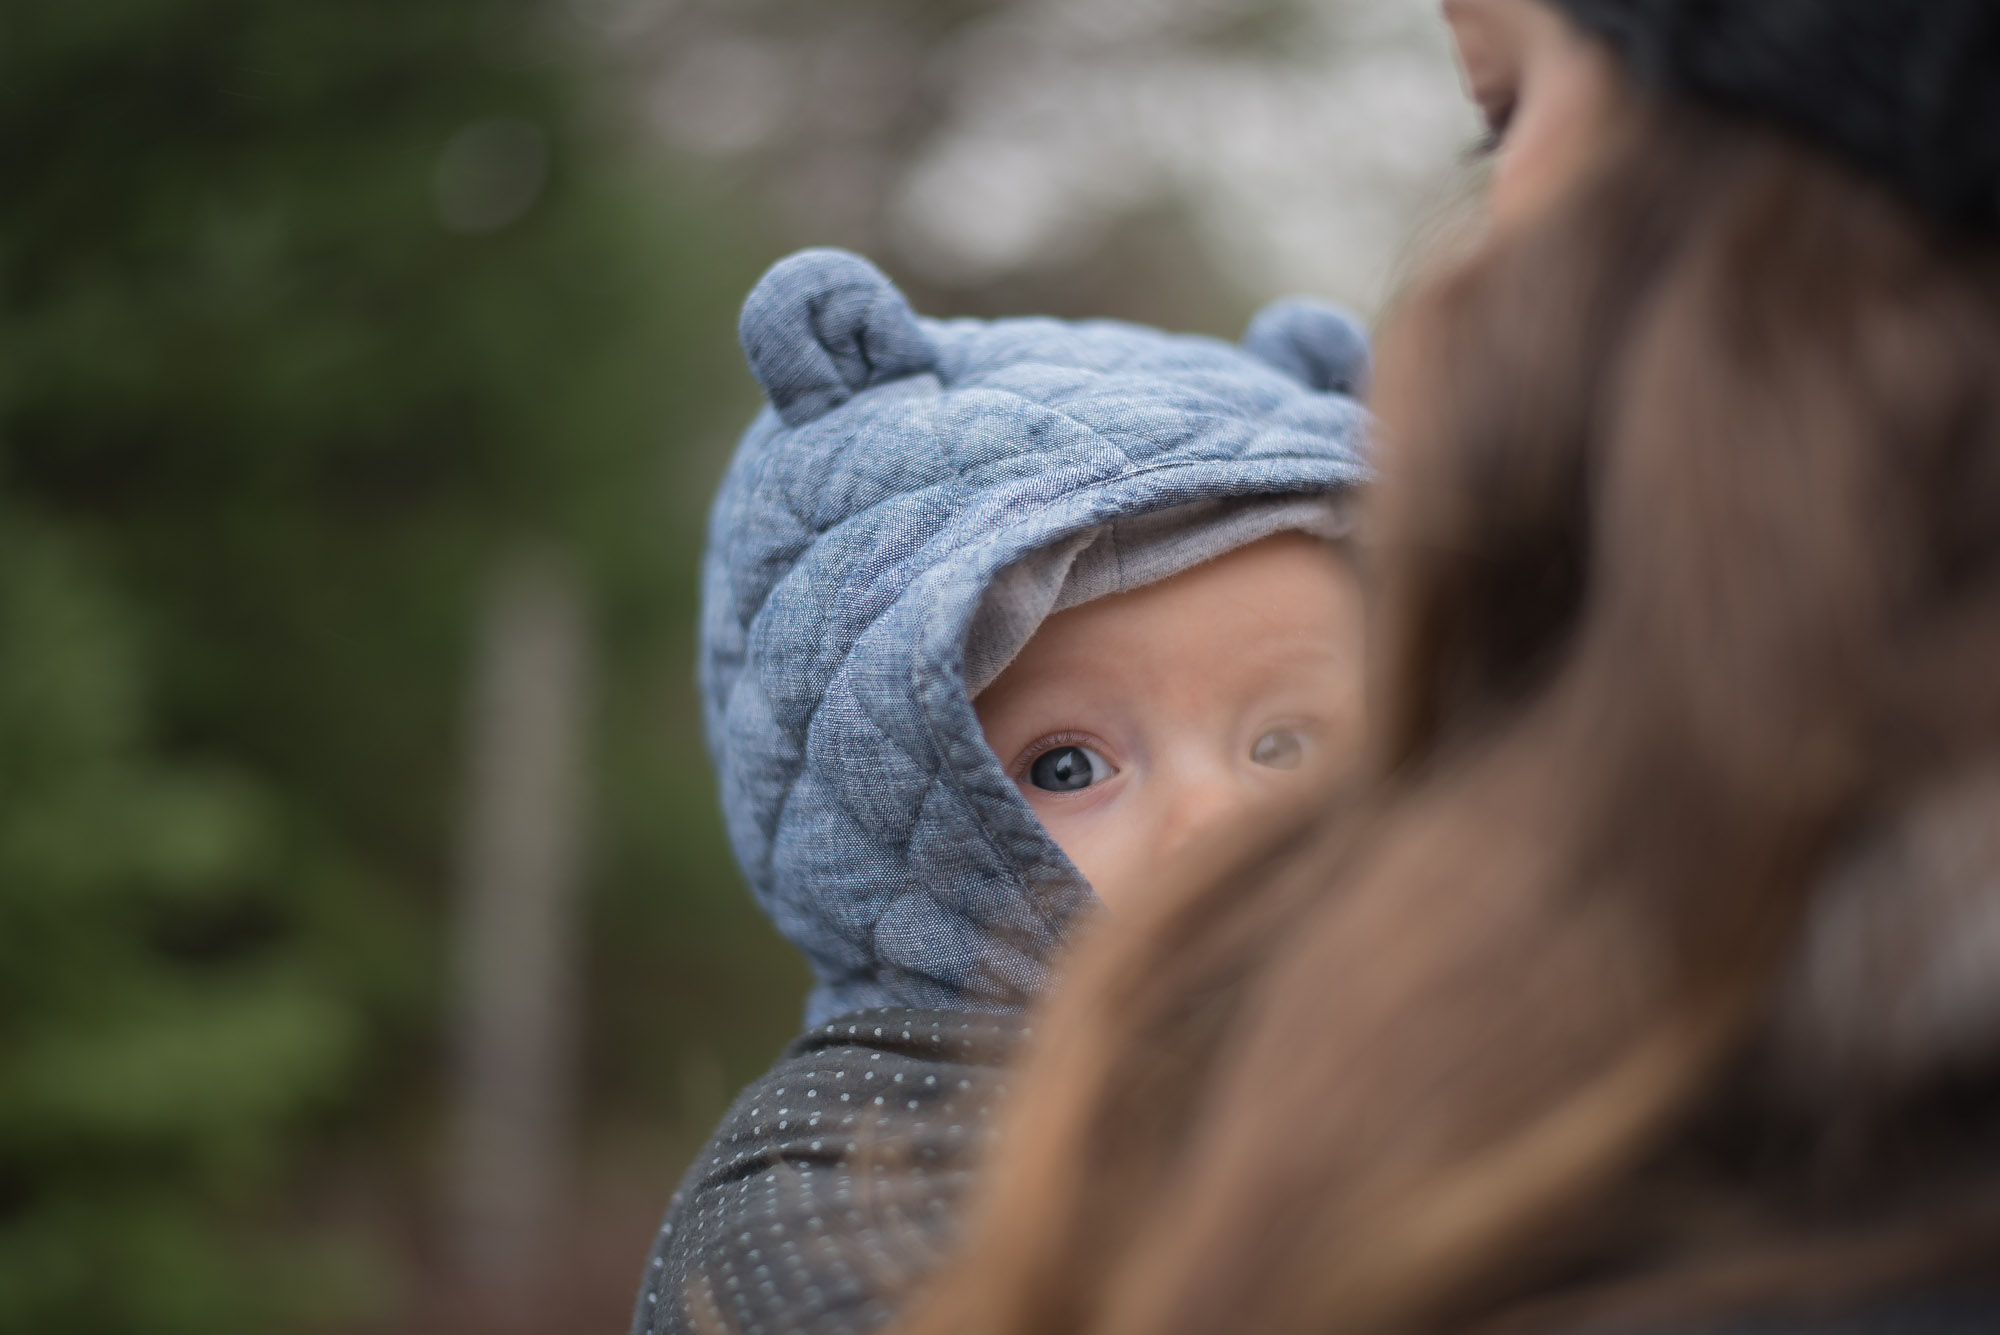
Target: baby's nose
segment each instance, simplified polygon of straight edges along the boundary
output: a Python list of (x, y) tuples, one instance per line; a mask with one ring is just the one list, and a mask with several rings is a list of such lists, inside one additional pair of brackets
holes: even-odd
[(1223, 772), (1177, 778), (1163, 812), (1160, 832), (1162, 852), (1175, 853), (1197, 842), (1211, 839), (1240, 823), (1251, 811), (1255, 794), (1247, 783)]

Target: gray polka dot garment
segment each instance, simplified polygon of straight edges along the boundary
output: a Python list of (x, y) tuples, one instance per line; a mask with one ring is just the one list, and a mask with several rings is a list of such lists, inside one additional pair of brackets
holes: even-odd
[(850, 1014), (812, 1029), (791, 1044), (772, 1069), (740, 1095), (681, 1183), (650, 1257), (633, 1319), (632, 1335), (854, 1335), (879, 1329), (894, 1315), (897, 1297), (934, 1266), (951, 1240), (956, 1207), (984, 1138), (1002, 1064), (1022, 1032), (1018, 1016), (892, 1007)]

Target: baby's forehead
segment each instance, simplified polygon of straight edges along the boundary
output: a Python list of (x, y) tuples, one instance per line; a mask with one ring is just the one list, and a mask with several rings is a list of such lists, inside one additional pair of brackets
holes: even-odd
[(1083, 623), (1101, 627), (1128, 624), (1144, 633), (1197, 628), (1205, 620), (1225, 620), (1238, 626), (1254, 621), (1276, 629), (1308, 623), (1317, 603), (1348, 588), (1353, 574), (1340, 540), (1320, 534), (1289, 529), (1268, 534), (1145, 584), (1077, 605), (1056, 614), (1042, 629)]
[(1018, 693), (1071, 692), (1091, 682), (1114, 692), (1123, 684), (1171, 682), (1177, 676), (1200, 675), (1253, 689), (1262, 681), (1296, 672), (1310, 673), (1354, 654), (1358, 605), (1351, 568), (1334, 540), (1289, 531), (1270, 536), (1142, 588), (1101, 597), (1053, 614), (1032, 632), (1007, 674)]
[(1305, 579), (1307, 595), (1324, 594), (1336, 562), (1329, 542), (1346, 534), (1346, 499), (1340, 492), (1311, 492), (1211, 499), (1145, 509), (1078, 530), (1030, 552), (992, 578), (964, 640), (964, 676), (975, 697), (1037, 636), (1062, 638), (1059, 628), (1083, 621), (1101, 623), (1103, 632), (1131, 637), (1130, 653), (1146, 653), (1148, 638), (1157, 638), (1160, 621), (1214, 620), (1264, 608), (1266, 618), (1284, 616), (1283, 601), (1300, 595), (1292, 586)]

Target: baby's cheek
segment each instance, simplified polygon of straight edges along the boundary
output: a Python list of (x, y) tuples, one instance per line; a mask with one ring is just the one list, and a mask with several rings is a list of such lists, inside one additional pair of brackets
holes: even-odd
[(1089, 847), (1088, 823), (1078, 820), (1074, 810), (1065, 810), (1066, 803), (1038, 800), (1031, 796), (1030, 803), (1051, 839), (1074, 861), (1079, 861)]
[(1100, 900), (1113, 910), (1128, 905), (1146, 885), (1158, 879), (1157, 869), (1151, 866), (1157, 841), (1152, 831), (1136, 822), (1106, 822), (1086, 831), (1075, 831), (1067, 843), (1058, 840)]
[(1092, 885), (1094, 890), (1104, 859), (1104, 832), (1099, 823), (1090, 819), (1088, 813), (1078, 811), (1074, 803), (1039, 801), (1032, 796), (1028, 799), (1049, 836)]

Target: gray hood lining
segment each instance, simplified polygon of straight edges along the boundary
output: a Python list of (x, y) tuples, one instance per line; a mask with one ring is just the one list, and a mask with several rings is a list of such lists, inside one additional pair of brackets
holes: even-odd
[(985, 595), (967, 633), (963, 668), (968, 693), (975, 698), (997, 679), (1049, 616), (1095, 600), (1152, 585), (1253, 543), (1286, 532), (1301, 532), (1333, 541), (1348, 536), (1348, 500), (1344, 493), (1202, 500), (1097, 525), (1038, 550), (1000, 572)]

